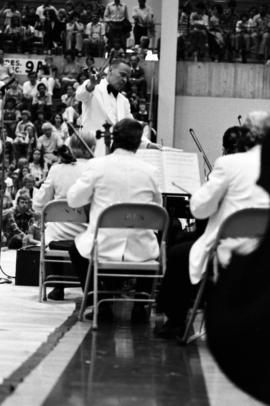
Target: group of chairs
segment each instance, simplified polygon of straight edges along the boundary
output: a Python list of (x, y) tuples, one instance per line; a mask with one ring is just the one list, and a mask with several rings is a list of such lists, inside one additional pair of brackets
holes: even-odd
[[(105, 301), (123, 301), (148, 302), (150, 306), (155, 302), (155, 295), (157, 288), (157, 282), (162, 279), (166, 270), (166, 242), (169, 219), (167, 211), (163, 208), (155, 204), (122, 203), (109, 206), (103, 210), (98, 219), (94, 236), (94, 242), (89, 263), (84, 294), (78, 318), (83, 321), (88, 296), (93, 294), (93, 329), (98, 328), (98, 313), (100, 304)], [(234, 213), (225, 220), (220, 228), (207, 270), (203, 276), (196, 298), (187, 318), (186, 328), (182, 340), (182, 344), (188, 344), (204, 334), (203, 324), (203, 315), (199, 331), (191, 334), (195, 319), (204, 304), (208, 281), (218, 274), (219, 266), (217, 248), (222, 239), (243, 237), (260, 239), (265, 234), (269, 216), (269, 210), (265, 208), (247, 208)], [(101, 228), (142, 229), (151, 229), (158, 233), (158, 239), (160, 247), (160, 254), (159, 259), (145, 262), (101, 261), (98, 257), (98, 234)], [(49, 249), (45, 245), (45, 225), (49, 222), (63, 222), (88, 223), (88, 214), (84, 208), (73, 209), (68, 206), (65, 200), (50, 201), (43, 209), (41, 224), (41, 237), (39, 298), (40, 302), (46, 300), (46, 287), (60, 284), (66, 286), (81, 286), (77, 276), (64, 274), (48, 273), (46, 264), (54, 262), (65, 264), (70, 264), (69, 251)], [(111, 297), (107, 298), (100, 295), (100, 300), (97, 295), (103, 292), (99, 288), (99, 278), (151, 278), (153, 282), (151, 293), (141, 292), (140, 299), (135, 297), (123, 297), (120, 292), (111, 292)], [(93, 271), (93, 290), (88, 292), (92, 273)]]

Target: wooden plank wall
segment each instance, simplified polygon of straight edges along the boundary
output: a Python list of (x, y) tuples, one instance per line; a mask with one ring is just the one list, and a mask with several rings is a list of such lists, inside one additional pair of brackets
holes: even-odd
[(186, 62), (178, 62), (177, 69), (176, 95), (211, 97), (248, 98), (265, 99), (270, 99), (270, 67), (262, 64), (221, 63), (205, 62), (207, 63), (193, 62)]

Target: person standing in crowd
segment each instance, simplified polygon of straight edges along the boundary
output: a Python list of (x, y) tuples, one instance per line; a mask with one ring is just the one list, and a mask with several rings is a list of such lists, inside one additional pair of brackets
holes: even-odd
[(8, 83), (10, 79), (14, 77), (10, 64), (5, 63), (4, 58), (4, 52), (1, 48), (0, 51), (0, 88), (4, 85)]
[[(52, 166), (45, 181), (35, 195), (33, 201), (33, 207), (35, 211), (40, 212), (49, 201), (54, 200), (65, 199), (69, 188), (70, 188), (83, 173), (91, 156), (82, 143), (74, 133), (70, 139), (69, 145), (71, 153), (65, 152), (68, 148), (65, 146), (64, 154), (60, 155), (61, 162)], [(53, 248), (52, 244), (56, 242), (66, 244), (66, 240), (74, 240), (74, 237), (80, 233), (86, 230), (86, 225), (82, 224), (62, 223), (49, 223), (46, 228), (45, 235), (45, 243)], [(64, 300), (64, 289), (61, 285), (49, 292), (48, 298), (55, 300)], [(82, 137), (86, 144), (94, 151), (95, 145), (95, 138), (89, 131), (81, 134)]]
[[(103, 125), (106, 121), (113, 125), (118, 121), (124, 118), (133, 118), (130, 109), (129, 100), (120, 93), (126, 84), (131, 74), (131, 69), (128, 63), (123, 58), (112, 62), (109, 68), (107, 78), (102, 79), (100, 82), (96, 75), (90, 75), (90, 79), (86, 80), (82, 85), (77, 88), (76, 93), (76, 97), (78, 101), (82, 102), (82, 127), (95, 133), (98, 130), (102, 130)], [(97, 140), (96, 155), (101, 156), (105, 154), (105, 146), (103, 140)], [(147, 138), (142, 137), (141, 147), (146, 147), (155, 148), (156, 144), (152, 144)]]
[[(83, 289), (85, 285), (85, 281), (95, 228), (98, 217), (102, 210), (113, 204), (121, 202), (154, 203), (162, 205), (162, 198), (158, 186), (156, 169), (150, 165), (138, 159), (135, 154), (140, 144), (143, 127), (139, 122), (133, 119), (127, 118), (118, 122), (114, 127), (114, 149), (112, 153), (104, 157), (97, 159), (90, 160), (84, 173), (69, 190), (67, 194), (68, 204), (72, 207), (79, 207), (91, 203), (89, 216), (91, 220), (88, 225), (87, 230), (77, 236), (70, 250), (70, 254), (74, 270), (78, 274)], [(145, 261), (158, 258), (159, 252), (158, 244), (154, 231), (146, 230), (107, 230), (99, 233), (99, 258), (120, 261)]]
[(106, 30), (106, 34), (108, 39), (108, 46), (110, 50), (114, 45), (114, 41), (120, 42), (120, 46), (124, 49), (126, 49), (126, 41), (129, 34), (131, 30), (131, 25), (128, 18), (128, 9), (126, 4), (121, 2), (121, 0), (115, 0), (107, 4), (104, 14), (104, 20), (107, 24)]
[[(269, 207), (269, 195), (256, 184), (260, 169), (261, 144), (264, 131), (264, 123), (269, 117), (268, 113), (259, 111), (250, 113), (247, 117), (245, 124), (247, 131), (243, 133), (241, 149), (248, 151), (223, 156), (217, 159), (207, 182), (203, 184), (201, 188), (192, 195), (190, 202), (191, 212), (196, 219), (209, 219), (204, 233), (194, 243), (189, 241), (176, 245), (170, 249), (168, 256), (168, 265), (157, 300), (158, 311), (165, 313), (168, 319), (164, 325), (155, 329), (155, 334), (161, 338), (181, 337), (184, 331), (186, 318), (191, 300), (197, 291), (198, 285), (206, 269), (210, 253), (213, 246), (220, 226), (227, 217), (233, 213), (244, 208), (253, 207)], [(224, 267), (228, 264), (232, 251), (245, 252), (249, 249), (254, 249), (254, 245), (250, 246), (246, 240), (238, 240), (228, 241), (231, 239), (223, 241), (219, 249), (219, 259)]]
[(55, 7), (51, 4), (51, 0), (45, 0), (41, 5), (37, 7), (36, 11), (36, 15), (39, 17), (40, 21), (44, 22), (45, 18), (45, 11), (48, 10), (53, 10), (57, 16), (57, 11)]
[(146, 5), (146, 0), (138, 0), (138, 5), (133, 8), (132, 18), (133, 18), (135, 23), (133, 31), (135, 43), (135, 45), (139, 45), (141, 36), (145, 36), (149, 37), (153, 30), (154, 25), (153, 14), (151, 7), (147, 6)]
[(94, 15), (91, 21), (86, 25), (84, 38), (83, 43), (84, 49), (84, 53), (87, 55), (99, 56), (103, 56), (105, 43), (106, 39), (105, 34), (105, 28), (104, 23), (99, 21), (99, 17), (96, 15)]

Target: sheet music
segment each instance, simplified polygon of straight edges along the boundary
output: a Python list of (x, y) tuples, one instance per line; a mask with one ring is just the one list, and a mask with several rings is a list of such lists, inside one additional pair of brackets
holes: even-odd
[(162, 159), (164, 171), (164, 189), (166, 193), (179, 193), (179, 189), (171, 183), (174, 182), (178, 185), (186, 190), (191, 194), (193, 194), (200, 187), (201, 183), (201, 178), (199, 165), (199, 161), (197, 153), (192, 153), (184, 152), (174, 149), (169, 150), (162, 154)]
[(140, 159), (144, 160), (143, 161), (148, 163), (156, 167), (157, 171), (157, 180), (161, 191), (163, 191), (164, 187), (164, 182), (163, 167), (161, 157), (161, 151), (152, 149), (142, 149), (137, 149), (136, 156)]
[(171, 183), (174, 182), (181, 187), (186, 190), (191, 194), (195, 192), (201, 186), (201, 178), (199, 165), (199, 161), (197, 153), (191, 153), (183, 152), (182, 150), (168, 147), (163, 147), (162, 150), (139, 149), (136, 154), (139, 158), (151, 164), (157, 168), (158, 174), (158, 180), (162, 193), (166, 193), (179, 194), (179, 188)]

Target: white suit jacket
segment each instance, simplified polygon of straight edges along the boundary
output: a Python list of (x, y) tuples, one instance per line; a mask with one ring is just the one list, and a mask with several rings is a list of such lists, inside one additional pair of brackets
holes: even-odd
[[(53, 200), (66, 199), (67, 192), (70, 187), (81, 175), (87, 166), (88, 160), (84, 159), (77, 159), (76, 163), (68, 164), (54, 164), (50, 169), (47, 177), (40, 189), (38, 189), (33, 198), (33, 209), (38, 212), (41, 212), (43, 208), (49, 201)], [(45, 237), (45, 241), (47, 245), (50, 241), (65, 240), (73, 240), (77, 234), (86, 229), (86, 224), (64, 223), (49, 223), (46, 228)]]
[[(77, 249), (82, 256), (88, 258), (93, 244), (93, 235), (98, 217), (101, 211), (112, 204), (125, 202), (156, 203), (161, 205), (162, 199), (158, 186), (156, 169), (150, 165), (138, 159), (134, 153), (121, 149), (117, 149), (112, 154), (90, 160), (86, 170), (73, 186), (69, 190), (67, 194), (68, 204), (72, 207), (77, 207), (91, 203), (89, 224), (87, 230), (76, 237), (75, 241)], [(123, 260), (130, 261), (144, 261), (157, 258), (159, 253), (156, 237), (152, 231), (136, 230), (119, 230), (103, 230), (99, 234), (98, 242), (99, 246), (99, 257), (103, 259), (107, 259), (119, 261)]]
[[(231, 214), (239, 210), (250, 207), (269, 207), (269, 196), (263, 189), (256, 184), (260, 171), (260, 159), (261, 147), (257, 146), (245, 153), (240, 153), (223, 156), (217, 159), (208, 180), (192, 197), (190, 203), (190, 209), (195, 218), (202, 219), (209, 218), (207, 226), (203, 234), (193, 245), (190, 252), (189, 262), (190, 270), (190, 278), (192, 283), (198, 283), (206, 267), (210, 251), (214, 244), (220, 226), (224, 220)], [(229, 248), (235, 250), (238, 242), (236, 240), (234, 245)]]
[[(102, 79), (100, 83), (96, 86), (92, 92), (86, 91), (86, 86), (89, 82), (89, 78), (81, 85), (76, 89), (76, 99), (82, 102), (82, 126), (86, 129), (95, 132), (98, 130), (104, 130), (103, 125), (106, 121), (114, 125), (119, 121), (125, 118), (133, 118), (133, 117), (130, 111), (130, 105), (128, 99), (120, 93), (118, 94), (116, 99), (117, 107), (117, 112), (116, 117), (112, 110), (111, 103), (114, 98), (113, 94), (108, 94), (107, 87), (108, 84), (107, 79)], [(95, 152), (96, 157), (105, 155), (105, 147), (104, 140), (101, 139), (97, 141)], [(144, 138), (142, 147), (145, 147), (148, 141)]]

